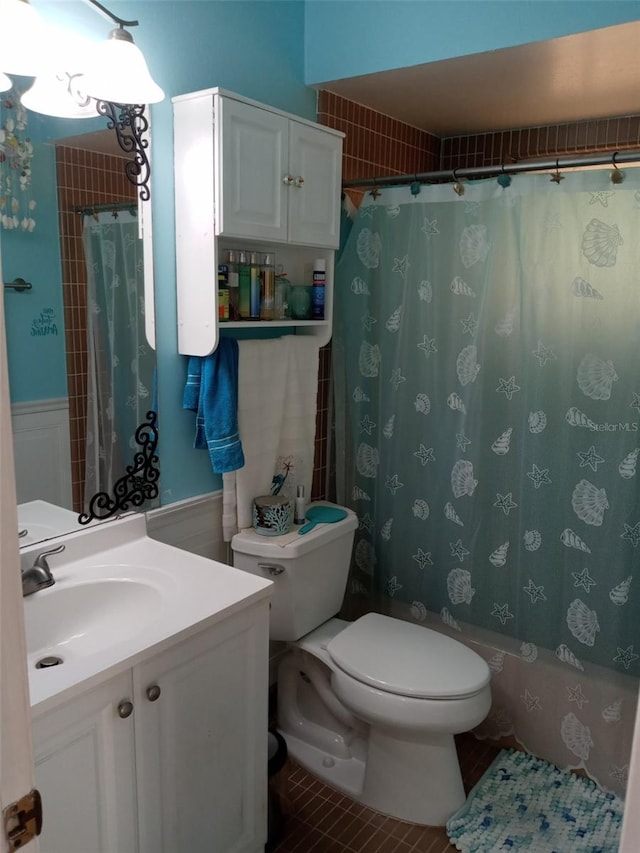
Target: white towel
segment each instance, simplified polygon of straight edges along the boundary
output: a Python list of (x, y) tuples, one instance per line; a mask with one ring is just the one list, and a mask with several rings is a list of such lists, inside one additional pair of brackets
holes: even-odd
[[(313, 337), (285, 336), (278, 339), (240, 341), (238, 376), (238, 424), (245, 457), (245, 466), (232, 474), (223, 474), (223, 537), (228, 542), (236, 530), (250, 527), (252, 523), (252, 502), (255, 497), (270, 494), (274, 475), (287, 475), (280, 492), (293, 501), (298, 485), (304, 485), (307, 501), (310, 496), (313, 474), (317, 401), (319, 346)], [(233, 524), (234, 478), (237, 510), (237, 524)]]

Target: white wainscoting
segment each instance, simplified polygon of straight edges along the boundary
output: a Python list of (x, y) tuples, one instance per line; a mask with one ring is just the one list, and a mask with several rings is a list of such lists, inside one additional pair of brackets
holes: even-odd
[(72, 509), (70, 435), (68, 397), (13, 404), (11, 408), (15, 466), (17, 500), (19, 504), (38, 499), (44, 500), (63, 508)]
[(222, 492), (215, 492), (182, 500), (147, 512), (147, 530), (150, 537), (198, 555), (226, 563), (226, 545), (222, 538)]

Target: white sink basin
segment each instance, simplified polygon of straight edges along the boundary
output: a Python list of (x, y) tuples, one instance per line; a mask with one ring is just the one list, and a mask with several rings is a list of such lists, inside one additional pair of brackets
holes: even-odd
[[(49, 556), (48, 561), (55, 584), (23, 598), (24, 605), (29, 682), (32, 710), (40, 713), (145, 659), (159, 650), (186, 638), (252, 602), (268, 598), (271, 582), (215, 561), (198, 556), (149, 538), (143, 515), (118, 520), (56, 538), (55, 544), (65, 544), (65, 550)], [(22, 568), (28, 568), (46, 547), (42, 544), (22, 549)], [(44, 658), (60, 658), (59, 665), (37, 668), (36, 664)]]
[(104, 567), (106, 577), (64, 586), (57, 585), (25, 598), (25, 614), (27, 641), (27, 652), (30, 659), (56, 655), (66, 661), (72, 657), (91, 655), (121, 641), (139, 634), (162, 613), (165, 600), (160, 590), (150, 583), (126, 578), (109, 577), (114, 567)]

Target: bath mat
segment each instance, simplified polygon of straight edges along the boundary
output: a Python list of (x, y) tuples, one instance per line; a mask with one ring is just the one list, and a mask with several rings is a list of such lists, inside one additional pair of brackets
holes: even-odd
[(523, 752), (510, 749), (502, 750), (469, 795), (467, 801), (449, 820), (446, 827), (451, 843), (463, 853), (496, 853), (500, 851), (526, 851), (538, 853), (617, 853), (623, 817), (623, 802), (616, 795), (605, 792), (590, 780), (559, 769), (550, 763)]

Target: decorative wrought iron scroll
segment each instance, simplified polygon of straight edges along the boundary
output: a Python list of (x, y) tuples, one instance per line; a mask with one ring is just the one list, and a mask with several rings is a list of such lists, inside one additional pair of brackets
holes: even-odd
[(135, 153), (134, 159), (127, 162), (125, 166), (125, 173), (129, 181), (140, 189), (139, 197), (143, 202), (150, 199), (150, 189), (148, 185), (150, 174), (150, 164), (146, 150), (149, 145), (149, 140), (144, 135), (148, 129), (149, 123), (144, 113), (145, 105), (123, 104), (118, 104), (106, 101), (96, 101), (97, 113), (109, 118), (108, 129), (115, 129), (119, 146), (127, 154)]
[(156, 452), (158, 440), (157, 415), (155, 411), (148, 411), (144, 422), (139, 425), (135, 433), (135, 439), (141, 450), (135, 453), (133, 464), (126, 467), (126, 474), (115, 482), (113, 489), (113, 497), (106, 492), (98, 492), (90, 499), (88, 511), (79, 515), (78, 520), (79, 524), (87, 524), (94, 520), (104, 520), (116, 514), (140, 507), (145, 502), (155, 499), (159, 492), (158, 480), (160, 474)]

